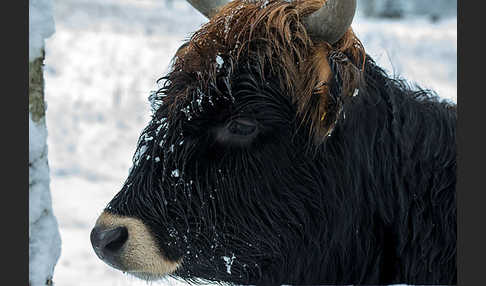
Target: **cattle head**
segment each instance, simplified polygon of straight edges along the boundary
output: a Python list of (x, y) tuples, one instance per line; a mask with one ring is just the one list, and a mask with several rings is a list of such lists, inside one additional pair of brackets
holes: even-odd
[[(358, 88), (365, 54), (361, 44), (350, 28), (356, 5), (356, 0), (256, 1), (192, 1), (190, 3), (210, 18), (176, 53), (169, 73), (160, 80), (164, 86), (152, 95), (153, 117), (141, 134), (134, 160), (134, 164), (124, 185), (99, 217), (91, 234), (91, 241), (98, 256), (111, 266), (144, 279), (157, 279), (166, 275), (173, 275), (191, 281), (200, 279), (241, 283), (294, 282), (300, 279), (294, 275), (296, 267), (312, 269), (312, 258), (321, 247), (319, 224), (326, 219), (320, 157), (322, 146), (339, 123), (343, 106)], [(281, 281), (277, 281), (275, 273), (280, 273)]]

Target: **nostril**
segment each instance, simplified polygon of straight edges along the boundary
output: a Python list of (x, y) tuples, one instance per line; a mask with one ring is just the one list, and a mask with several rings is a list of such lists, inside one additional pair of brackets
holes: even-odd
[(106, 249), (110, 251), (115, 252), (117, 251), (124, 245), (128, 238), (128, 232), (126, 228), (124, 227), (119, 227), (111, 231), (109, 237), (105, 246)]
[(92, 229), (90, 236), (90, 240), (96, 253), (101, 259), (110, 261), (112, 264), (118, 255), (118, 253), (128, 239), (128, 231), (126, 227), (107, 228), (99, 226)]

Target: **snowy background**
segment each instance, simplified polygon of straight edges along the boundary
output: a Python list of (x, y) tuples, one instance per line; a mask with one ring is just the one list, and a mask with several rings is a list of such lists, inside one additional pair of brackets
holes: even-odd
[[(176, 50), (206, 19), (182, 0), (165, 1), (161, 0), (54, 0), (56, 32), (46, 43), (45, 70), (49, 159), (53, 208), (59, 224), (62, 241), (62, 252), (54, 273), (54, 282), (59, 286), (98, 285), (102, 286), (143, 285), (147, 283), (125, 275), (109, 267), (95, 256), (89, 240), (89, 234), (99, 214), (112, 197), (118, 192), (127, 175), (139, 135), (150, 118), (150, 107), (147, 98), (151, 90), (156, 89), (155, 81), (166, 73), (169, 62)], [(400, 20), (387, 20), (375, 18), (365, 18), (358, 12), (353, 28), (372, 57), (392, 74), (399, 75), (426, 88), (430, 88), (446, 99), (456, 101), (457, 70), (456, 66), (457, 42), (457, 17), (451, 16), (432, 23), (427, 16), (409, 16)], [(171, 279), (159, 283), (173, 285), (182, 284)]]

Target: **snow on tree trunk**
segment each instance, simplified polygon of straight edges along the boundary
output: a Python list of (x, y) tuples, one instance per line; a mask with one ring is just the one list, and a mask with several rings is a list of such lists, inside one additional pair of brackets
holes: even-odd
[(44, 84), (43, 74), (44, 46), (44, 39), (48, 37), (54, 33), (53, 9), (51, 0), (29, 0), (29, 286), (53, 285), (53, 271), (61, 252), (61, 241), (57, 221), (53, 214), (49, 184), (49, 170), (47, 158), (47, 133), (45, 117)]

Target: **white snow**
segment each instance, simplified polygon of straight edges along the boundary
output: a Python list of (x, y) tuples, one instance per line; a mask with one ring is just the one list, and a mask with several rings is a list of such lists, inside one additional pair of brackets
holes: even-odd
[[(148, 285), (108, 266), (97, 258), (89, 242), (89, 234), (98, 216), (109, 201), (120, 189), (127, 175), (140, 133), (151, 117), (151, 106), (147, 99), (157, 79), (165, 75), (170, 61), (178, 48), (189, 35), (207, 21), (201, 14), (193, 9), (184, 1), (172, 1), (172, 7), (162, 0), (103, 0), (55, 0), (56, 33), (46, 41), (46, 97), (49, 107), (47, 114), (49, 154), (53, 208), (58, 220), (63, 241), (63, 252), (55, 269), (54, 277), (57, 285), (82, 286), (107, 286)], [(371, 20), (357, 17), (352, 26), (371, 55), (385, 68), (406, 78), (437, 90), (441, 96), (456, 100), (456, 60), (457, 46), (456, 17), (433, 24), (422, 18), (412, 18), (401, 21)], [(170, 278), (162, 284), (183, 284)]]
[(224, 61), (220, 55), (217, 55), (216, 58), (217, 68), (220, 69), (221, 69), (224, 63)]
[(179, 171), (180, 170), (176, 169), (171, 172), (172, 177), (176, 177), (176, 178), (180, 176)]
[(225, 262), (226, 268), (226, 272), (229, 274), (231, 274), (231, 268), (233, 263), (235, 259), (236, 258), (234, 254), (233, 253), (231, 258), (227, 256), (223, 256), (222, 258)]
[(31, 286), (38, 286), (45, 285), (46, 279), (51, 279), (56, 264), (59, 258), (61, 250), (61, 241), (57, 222), (52, 210), (51, 195), (49, 188), (49, 169), (47, 159), (47, 147), (46, 143), (47, 135), (44, 118), (38, 122), (34, 122), (29, 112), (29, 280)]
[(141, 157), (144, 155), (147, 149), (147, 147), (146, 145), (142, 145), (136, 152), (133, 158), (133, 161), (134, 165), (138, 165), (139, 162)]
[(44, 46), (44, 40), (52, 35), (55, 31), (53, 12), (53, 0), (29, 0), (29, 61), (32, 61), (37, 58), (41, 56), (41, 51)]
[[(29, 227), (29, 280), (32, 286), (41, 286), (45, 285), (47, 279), (51, 279), (57, 262), (61, 252), (61, 240), (58, 228), (58, 223), (51, 211), (47, 211), (47, 208), (40, 203), (38, 204), (29, 200), (29, 206), (30, 210), (37, 208), (44, 208), (44, 212), (40, 218), (33, 224)], [(52, 281), (56, 282), (56, 277), (54, 277)], [(51, 209), (50, 204), (49, 205), (49, 209)]]
[(423, 88), (433, 89), (442, 97), (456, 102), (457, 92), (457, 18), (448, 18), (438, 23), (434, 24), (424, 17), (409, 18), (401, 21), (389, 20), (369, 19), (358, 17), (351, 26), (363, 44), (366, 50), (375, 60), (381, 66), (392, 75), (397, 75), (410, 81), (417, 83)]
[[(43, 207), (50, 205), (50, 201), (49, 192), (44, 191), (49, 188), (49, 171), (46, 159), (47, 148), (46, 143), (47, 134), (44, 122), (36, 123), (31, 119), (31, 115), (29, 113), (29, 225), (31, 225), (39, 219), (44, 211)], [(29, 238), (31, 233), (29, 228)]]

